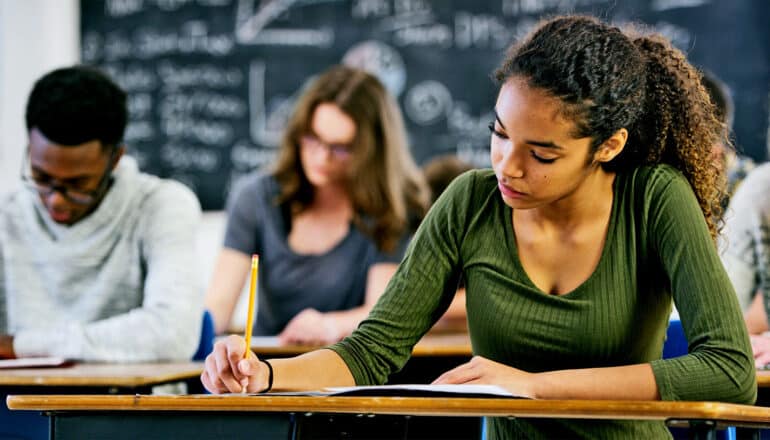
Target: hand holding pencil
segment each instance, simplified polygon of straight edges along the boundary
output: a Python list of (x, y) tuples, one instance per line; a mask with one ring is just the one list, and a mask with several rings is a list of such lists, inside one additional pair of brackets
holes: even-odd
[(245, 339), (240, 335), (231, 335), (216, 343), (213, 352), (207, 356), (205, 363), (204, 370), (201, 375), (201, 382), (207, 390), (215, 394), (226, 393), (257, 393), (269, 391), (271, 384), (271, 366), (252, 353), (244, 359), (244, 353), (246, 349)]
[(243, 337), (232, 335), (223, 340), (216, 343), (213, 352), (207, 356), (204, 370), (201, 375), (201, 380), (205, 388), (214, 394), (227, 393), (248, 392), (253, 393), (269, 391), (272, 387), (273, 374), (271, 363), (259, 359), (250, 351), (250, 345), (254, 321), (255, 297), (256, 297), (259, 259), (258, 255), (252, 255), (252, 262), (249, 295), (249, 305), (245, 332)]

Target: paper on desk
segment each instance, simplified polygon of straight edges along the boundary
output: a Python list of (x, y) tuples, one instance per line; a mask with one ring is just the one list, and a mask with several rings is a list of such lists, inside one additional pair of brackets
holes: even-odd
[(4, 369), (17, 368), (30, 368), (53, 367), (57, 367), (69, 365), (72, 363), (65, 358), (57, 357), (27, 357), (29, 358), (5, 359), (0, 360), (0, 368)]
[(402, 385), (362, 386), (346, 387), (331, 387), (318, 391), (280, 392), (269, 393), (269, 395), (323, 396), (391, 396), (414, 397), (434, 397), (438, 396), (453, 397), (493, 397), (524, 398), (513, 394), (498, 385), (470, 385), (466, 384), (452, 385), (412, 384), (404, 384)]

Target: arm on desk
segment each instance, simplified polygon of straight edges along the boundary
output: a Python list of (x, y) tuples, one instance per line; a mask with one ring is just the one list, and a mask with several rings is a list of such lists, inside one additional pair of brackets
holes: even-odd
[(768, 319), (765, 306), (764, 294), (760, 291), (755, 294), (755, 295), (748, 309), (744, 313), (744, 318), (749, 334), (752, 335), (760, 334), (768, 331)]
[(642, 364), (617, 367), (564, 370), (539, 373), (529, 373), (476, 355), (472, 360), (445, 373), (435, 380), (433, 384), (497, 384), (518, 395), (541, 399), (600, 399), (623, 400), (660, 400), (660, 395), (650, 364)]
[[(215, 344), (214, 350), (206, 359), (204, 371), (201, 375), (201, 380), (206, 389), (213, 393), (237, 393), (243, 391), (243, 384), (247, 383), (246, 392), (257, 393), (267, 388), (269, 369), (254, 353), (250, 353), (249, 358), (244, 360), (245, 341), (241, 336), (232, 335)], [(320, 349), (292, 358), (270, 360), (273, 370), (273, 390), (287, 391), (306, 390), (315, 390), (331, 386), (351, 386), (355, 385), (352, 375), (343, 360), (332, 350)]]

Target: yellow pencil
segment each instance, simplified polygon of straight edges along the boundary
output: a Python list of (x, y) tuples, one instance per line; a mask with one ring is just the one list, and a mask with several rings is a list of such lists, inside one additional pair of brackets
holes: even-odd
[(257, 288), (259, 256), (255, 254), (252, 257), (251, 271), (249, 295), (248, 311), (245, 332), (244, 338), (246, 343), (246, 350), (244, 354), (244, 358), (248, 358), (250, 352), (251, 338), (253, 329), (255, 302), (255, 297)]

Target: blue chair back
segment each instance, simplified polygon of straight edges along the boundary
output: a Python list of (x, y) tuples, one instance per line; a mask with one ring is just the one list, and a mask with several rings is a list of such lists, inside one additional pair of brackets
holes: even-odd
[(684, 355), (688, 353), (688, 343), (680, 320), (670, 320), (663, 348), (663, 359), (673, 358)]
[[(688, 352), (688, 342), (686, 337), (680, 320), (670, 320), (667, 332), (666, 339), (664, 343), (662, 357), (665, 359), (686, 355)], [(679, 428), (670, 428), (673, 435), (674, 439), (686, 439), (693, 438), (693, 433), (687, 429)], [(736, 438), (735, 427), (727, 427), (729, 429), (717, 431), (716, 440), (722, 439), (731, 440)]]
[(192, 359), (196, 361), (203, 361), (207, 355), (213, 351), (214, 335), (215, 337), (213, 318), (208, 310), (204, 310), (203, 317), (200, 340), (198, 348)]

